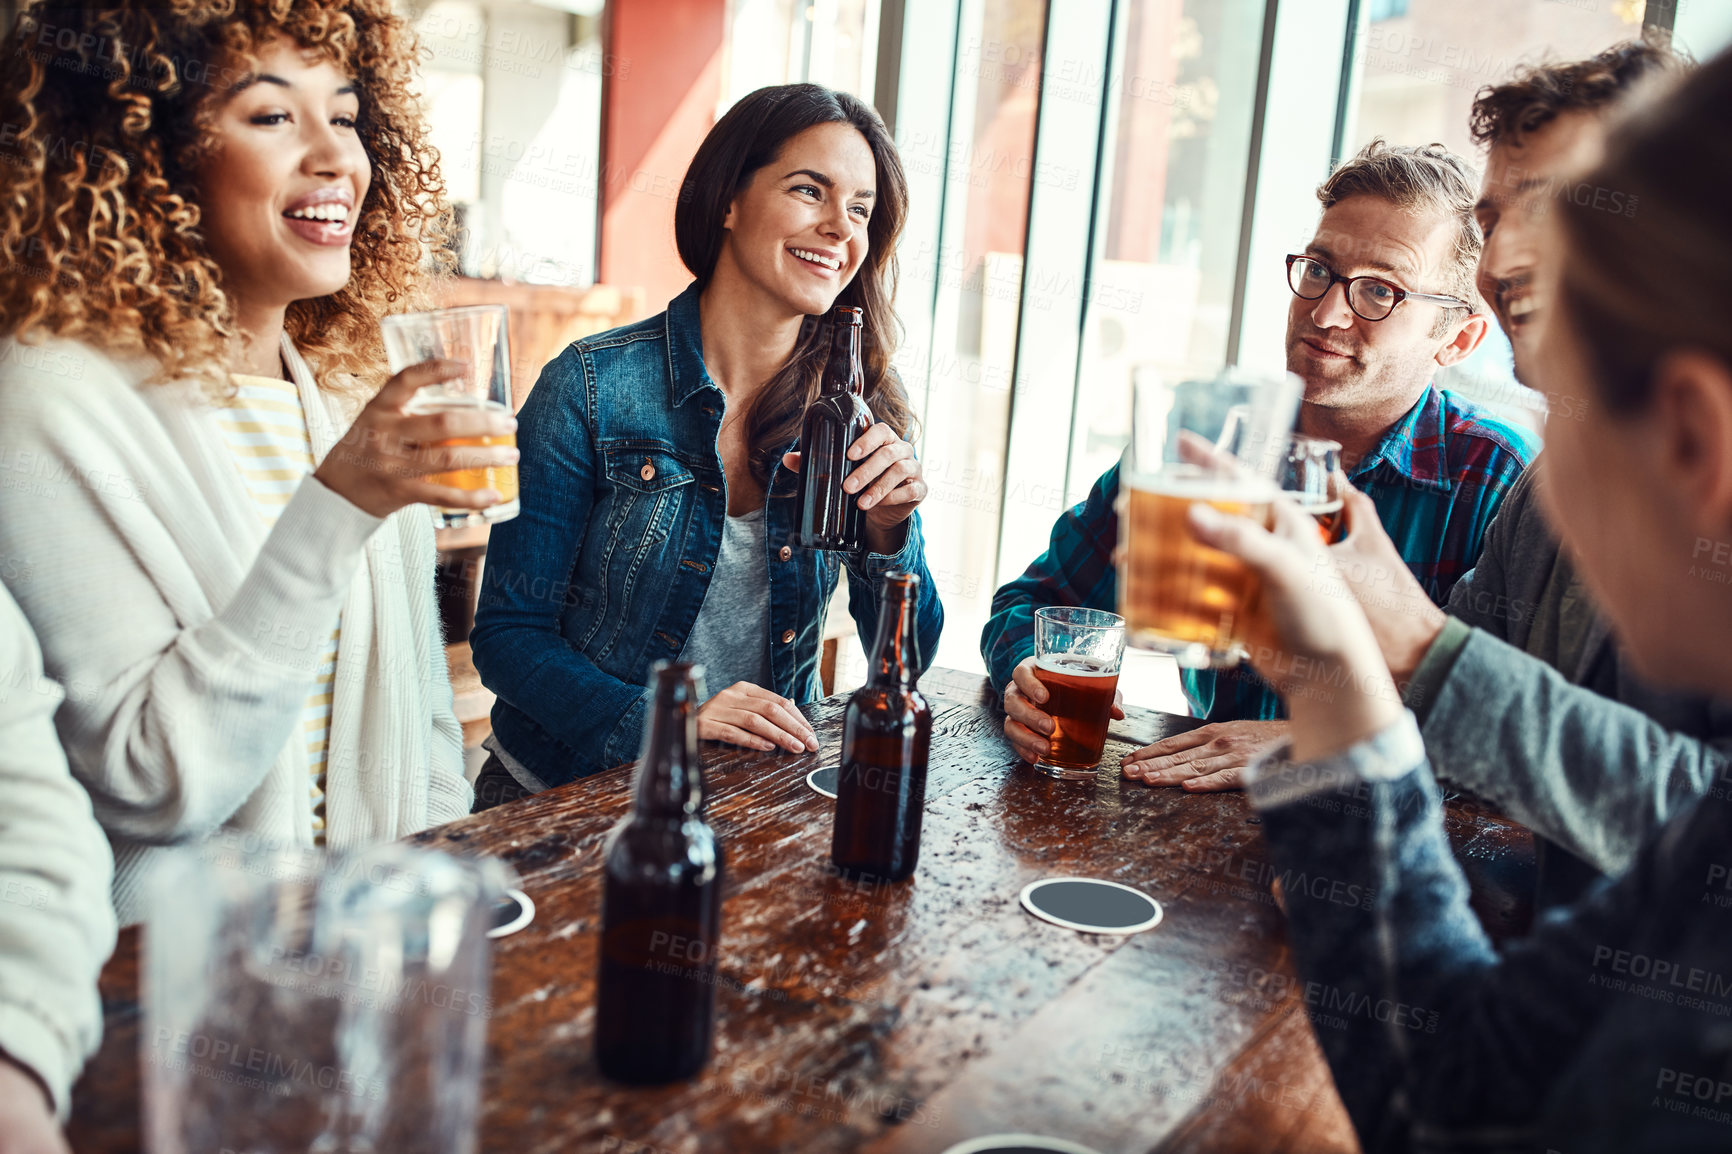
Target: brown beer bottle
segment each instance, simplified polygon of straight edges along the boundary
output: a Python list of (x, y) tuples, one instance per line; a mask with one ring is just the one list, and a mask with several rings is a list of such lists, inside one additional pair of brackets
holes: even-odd
[(900, 881), (915, 872), (925, 796), (931, 728), (931, 710), (917, 688), (918, 666), (915, 612), (918, 576), (894, 571), (885, 576), (879, 622), (868, 681), (851, 696), (847, 707), (833, 831), (832, 863), (844, 876), (857, 880)]
[(839, 307), (832, 312), (832, 342), (819, 393), (804, 415), (800, 440), (800, 523), (795, 544), (812, 549), (858, 551), (863, 545), (863, 515), (858, 505), (859, 494), (844, 493), (842, 483), (858, 462), (848, 460), (846, 451), (875, 421), (863, 398), (864, 380), (860, 351), (862, 314), (859, 308)]
[(707, 1063), (711, 1048), (723, 873), (723, 852), (703, 815), (707, 792), (697, 739), (697, 711), (703, 697), (701, 666), (664, 661), (655, 663), (649, 680), (653, 701), (636, 778), (634, 809), (611, 831), (604, 848), (604, 887), (597, 987), (596, 1058), (603, 1073), (624, 1083), (655, 1084), (691, 1077)]

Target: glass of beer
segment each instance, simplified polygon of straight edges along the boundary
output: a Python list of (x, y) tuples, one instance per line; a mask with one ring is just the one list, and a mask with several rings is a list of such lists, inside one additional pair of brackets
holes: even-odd
[[(1281, 461), (1277, 482), (1282, 494), (1293, 500), (1315, 519), (1326, 544), (1338, 543), (1347, 534), (1344, 477), (1340, 470), (1340, 443), (1330, 440), (1291, 432), (1282, 438)], [(1227, 425), (1218, 446), (1236, 455), (1245, 455), (1249, 424), (1246, 410), (1236, 407), (1228, 416)]]
[(1297, 503), (1316, 520), (1325, 544), (1335, 544), (1345, 537), (1347, 529), (1343, 482), (1343, 475), (1340, 470), (1340, 444), (1335, 441), (1293, 433), (1288, 439), (1280, 480), (1281, 492)]
[[(512, 413), (506, 306), (478, 305), (388, 316), (380, 321), (391, 373), (428, 360), (447, 359), (467, 362), (468, 372), (461, 377), (422, 388), (405, 408), (410, 413), (435, 413), (454, 410), (487, 409)], [(428, 482), (468, 490), (491, 488), (500, 493), (502, 501), (486, 509), (434, 508), (434, 521), (438, 528), (452, 528), (506, 520), (515, 517), (520, 509), (517, 465), (474, 467), (427, 475)], [(515, 433), (496, 436), (465, 437), (434, 443), (432, 447), (472, 446), (485, 447), (515, 447)]]
[(1043, 709), (1056, 723), (1045, 755), (1035, 767), (1054, 778), (1092, 778), (1102, 757), (1124, 651), (1126, 622), (1118, 614), (1085, 608), (1047, 607), (1035, 612), (1035, 676), (1050, 692)]
[(1247, 609), (1255, 603), (1256, 576), (1236, 558), (1197, 542), (1188, 525), (1189, 508), (1200, 500), (1227, 514), (1245, 515), (1268, 525), (1303, 384), (1291, 373), (1262, 373), (1230, 367), (1210, 380), (1172, 381), (1150, 365), (1135, 371), (1132, 439), (1122, 466), (1119, 499), (1118, 597), (1130, 645), (1170, 653), (1182, 667), (1233, 666), (1243, 657)]

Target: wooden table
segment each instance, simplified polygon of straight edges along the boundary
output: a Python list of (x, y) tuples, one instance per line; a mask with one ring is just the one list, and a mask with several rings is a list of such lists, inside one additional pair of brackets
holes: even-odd
[[(1094, 782), (1054, 782), (1014, 759), (981, 679), (935, 669), (922, 682), (936, 714), (921, 859), (911, 882), (871, 892), (826, 872), (832, 804), (803, 785), (804, 774), (836, 755), (845, 698), (829, 698), (808, 708), (824, 750), (803, 757), (709, 748), (710, 818), (728, 852), (715, 1059), (698, 1079), (663, 1089), (624, 1089), (601, 1078), (591, 1058), (600, 845), (630, 803), (627, 767), (421, 834), (421, 844), (509, 859), (539, 906), (533, 926), (496, 944), (482, 1147), (517, 1154), (866, 1151), (870, 1154), (935, 1154), (965, 1137), (1018, 1129), (1068, 1138), (1109, 1154), (1151, 1151), (1353, 1151), (1357, 1146), (1314, 1039), (1291, 963), (1254, 817), (1241, 794), (1191, 795), (1122, 780), (1116, 762), (1135, 745), (1195, 726), (1192, 720), (1138, 709), (1115, 727), (1103, 770)], [(137, 935), (129, 930), (103, 977), (108, 1036), (75, 1093), (73, 1149), (94, 1154), (138, 1149)], [(1129, 937), (1081, 935), (1034, 920), (1018, 906), (1019, 889), (1037, 877), (1095, 875), (1142, 887), (1165, 904), (1165, 921), (1154, 930)], [(1458, 801), (1447, 820), (1493, 931), (1519, 927), (1531, 887), (1532, 841), (1521, 828)]]

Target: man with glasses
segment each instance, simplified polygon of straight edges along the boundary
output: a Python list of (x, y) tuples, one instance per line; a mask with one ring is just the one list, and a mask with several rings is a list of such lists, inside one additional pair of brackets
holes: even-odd
[[(1478, 566), (1455, 586), (1444, 614), (1389, 561), (1395, 547), (1372, 525), (1338, 546), (1344, 574), (1365, 578), (1357, 589), (1392, 670), (1419, 722), (1436, 773), (1491, 799), (1539, 835), (1539, 906), (1567, 903), (1600, 873), (1621, 873), (1648, 832), (1723, 779), (1732, 745), (1732, 706), (1648, 685), (1620, 657), (1607, 625), (1544, 517), (1539, 494), (1545, 471), (1535, 469), (1514, 485), (1489, 531)], [(1473, 135), (1488, 148), (1485, 182), (1476, 209), (1486, 239), (1478, 285), (1512, 340), (1518, 379), (1532, 374), (1536, 325), (1547, 304), (1536, 292), (1547, 210), (1560, 196), (1622, 214), (1642, 211), (1624, 192), (1587, 186), (1579, 178), (1601, 155), (1608, 113), (1635, 87), (1685, 65), (1666, 47), (1633, 40), (1586, 60), (1535, 67), (1480, 95), (1473, 109)], [(1713, 561), (1717, 542), (1705, 542), (1680, 567), (1697, 566), (1708, 580), (1727, 566)], [(1558, 404), (1551, 421), (1582, 419), (1579, 411)]]
[[(1391, 147), (1378, 140), (1340, 167), (1317, 191), (1324, 211), (1312, 242), (1285, 262), (1293, 299), (1287, 327), (1287, 366), (1305, 382), (1299, 431), (1339, 442), (1347, 475), (1371, 500), (1407, 568), (1438, 605), (1476, 561), (1484, 534), (1506, 491), (1537, 450), (1530, 434), (1431, 386), (1435, 371), (1471, 356), (1485, 336), (1489, 319), (1479, 311), (1474, 275), (1482, 240), (1473, 213), (1478, 191), (1469, 165), (1440, 146)], [(1114, 608), (1117, 581), (1110, 558), (1117, 539), (1117, 466), (1099, 479), (1084, 502), (1058, 518), (1047, 553), (996, 593), (981, 652), (1007, 712), (1006, 735), (1021, 756), (1034, 761), (1045, 747), (1052, 720), (1038, 708), (1046, 692), (1033, 675), (1033, 613), (1046, 605)], [(1279, 700), (1263, 682), (1247, 671), (1185, 671), (1182, 680), (1194, 714), (1215, 723), (1135, 752), (1123, 763), (1126, 776), (1203, 791), (1237, 788), (1242, 767), (1286, 729)]]

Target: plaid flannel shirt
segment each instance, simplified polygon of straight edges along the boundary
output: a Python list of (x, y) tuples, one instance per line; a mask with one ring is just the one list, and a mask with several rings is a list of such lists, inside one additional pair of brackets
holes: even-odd
[[(1353, 469), (1349, 480), (1373, 500), (1383, 524), (1408, 566), (1437, 605), (1446, 605), (1451, 587), (1475, 565), (1487, 529), (1508, 489), (1539, 450), (1533, 434), (1430, 385), (1412, 408)], [(1116, 465), (1099, 478), (1083, 502), (1061, 515), (1054, 526), (1048, 550), (996, 592), (980, 644), (994, 686), (1001, 694), (1015, 666), (1034, 651), (1033, 613), (1042, 606), (1062, 605), (1114, 610), (1117, 602), (1116, 573), (1110, 558), (1119, 534), (1115, 511), (1120, 467)], [(1273, 690), (1246, 667), (1233, 670), (1183, 670), (1181, 680), (1193, 714), (1213, 721), (1284, 718), (1285, 711)]]

